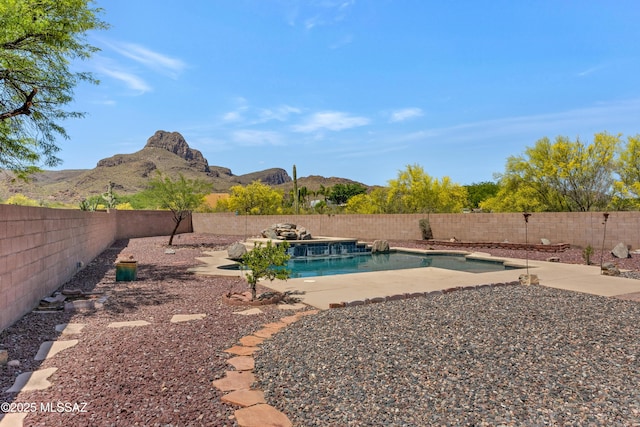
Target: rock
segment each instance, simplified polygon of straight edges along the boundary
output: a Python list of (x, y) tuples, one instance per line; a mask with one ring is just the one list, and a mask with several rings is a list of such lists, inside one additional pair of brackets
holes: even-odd
[(0, 350), (0, 366), (5, 365), (7, 364), (8, 360), (8, 351), (6, 350)]
[(274, 224), (261, 232), (262, 237), (274, 240), (311, 240), (312, 237), (305, 227), (299, 227), (295, 224), (287, 223), (280, 223), (278, 224)]
[(541, 244), (545, 245), (549, 245), (551, 244), (550, 240), (549, 240), (545, 238), (541, 238)]
[(231, 244), (227, 250), (228, 255), (228, 259), (229, 258), (233, 260), (240, 260), (247, 251), (246, 246), (243, 244), (239, 242), (234, 242), (236, 243)]
[(624, 243), (620, 242), (614, 248), (611, 252), (612, 255), (618, 258), (629, 258), (630, 256), (628, 248)]
[(548, 262), (560, 262), (560, 258), (558, 257), (550, 257), (545, 260)]
[(175, 254), (176, 252), (175, 250), (171, 249), (167, 249), (163, 252), (166, 254)]
[(388, 241), (384, 240), (375, 240), (372, 245), (371, 253), (385, 253), (389, 252), (390, 249)]
[(7, 366), (14, 367), (19, 367), (20, 365), (20, 361), (18, 360), (12, 360), (7, 363)]
[(612, 276), (618, 276), (620, 275), (620, 271), (615, 264), (611, 263), (606, 263), (602, 265), (602, 269), (601, 272), (603, 275)]
[(191, 149), (182, 135), (177, 132), (166, 132), (159, 129), (154, 135), (149, 138), (144, 148), (159, 148), (167, 150), (189, 162), (190, 162), (190, 165), (203, 172), (209, 172), (210, 170), (207, 161), (199, 150)]
[(275, 229), (271, 228), (269, 228), (262, 231), (262, 235), (264, 238), (273, 239), (271, 240), (278, 239), (278, 237), (279, 237)]
[(539, 284), (539, 280), (537, 275), (533, 274), (523, 274), (519, 276), (519, 280), (520, 284), (525, 285), (537, 285)]

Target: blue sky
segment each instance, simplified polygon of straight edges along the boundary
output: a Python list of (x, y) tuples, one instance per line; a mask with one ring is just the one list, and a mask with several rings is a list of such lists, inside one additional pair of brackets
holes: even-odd
[(71, 139), (60, 142), (63, 169), (90, 169), (102, 158), (140, 150), (155, 130), (178, 131), (214, 165), (228, 167), (237, 175), (280, 166), (291, 174), (295, 163), (298, 176), (316, 175), (346, 177), (371, 185), (385, 185), (409, 164), (419, 164), (432, 177), (448, 176), (460, 185), (492, 180), (495, 173), (503, 172), (507, 156), (520, 154), (542, 137), (568, 136), (590, 142), (596, 132), (640, 134), (640, 47), (638, 31), (640, 1), (566, 1), (288, 0), (153, 0), (98, 0), (111, 29), (90, 34), (88, 41), (102, 50), (91, 59), (74, 65), (79, 70), (92, 71), (102, 84), (77, 86), (73, 109), (88, 113), (85, 119), (64, 122)]

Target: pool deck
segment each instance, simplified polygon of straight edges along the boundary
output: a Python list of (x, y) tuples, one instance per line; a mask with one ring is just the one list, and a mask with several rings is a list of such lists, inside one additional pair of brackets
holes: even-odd
[[(458, 287), (518, 281), (520, 275), (526, 274), (526, 269), (521, 269), (482, 273), (472, 273), (428, 267), (411, 269), (290, 279), (286, 281), (276, 280), (259, 282), (264, 286), (279, 292), (292, 291), (305, 292), (300, 297), (303, 303), (321, 309), (328, 309), (332, 303), (350, 302), (402, 294), (435, 291)], [(640, 300), (640, 280), (600, 275), (600, 266), (592, 266), (528, 260), (529, 274), (538, 276), (541, 285), (556, 288), (610, 297), (614, 296)], [(219, 266), (232, 264), (227, 258), (227, 251), (206, 252), (207, 257), (197, 258), (205, 264), (189, 270), (198, 274), (213, 275), (242, 276), (240, 271), (218, 269)], [(508, 258), (494, 257), (482, 252), (474, 252), (471, 256), (493, 260), (503, 260), (510, 264), (525, 266), (525, 260)]]

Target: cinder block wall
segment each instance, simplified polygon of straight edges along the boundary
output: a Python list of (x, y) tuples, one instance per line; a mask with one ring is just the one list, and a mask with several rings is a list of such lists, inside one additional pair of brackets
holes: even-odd
[[(169, 211), (128, 211), (92, 212), (7, 205), (0, 205), (0, 330), (6, 328), (36, 306), (42, 298), (49, 295), (73, 276), (81, 267), (86, 265), (112, 244), (115, 240), (136, 237), (169, 235), (175, 224)], [(187, 218), (181, 223), (178, 233), (192, 232), (191, 219)]]
[(116, 229), (116, 217), (104, 212), (90, 212), (5, 205), (0, 205), (0, 330), (11, 324), (38, 304), (41, 298), (51, 293), (76, 273), (80, 267), (90, 262), (113, 242)]
[[(171, 212), (165, 211), (121, 210), (123, 211), (113, 211), (112, 213), (117, 216), (117, 226), (116, 239), (157, 236), (170, 235), (175, 223)], [(187, 233), (192, 232), (191, 216), (181, 221), (177, 233)]]
[[(453, 238), (464, 241), (500, 242), (507, 241), (515, 243), (524, 242), (538, 243), (542, 237), (548, 239), (553, 243), (568, 243), (577, 247), (592, 246), (599, 249), (605, 237), (604, 246), (609, 249), (621, 241), (635, 249), (640, 247), (640, 212), (610, 212), (605, 234), (603, 213), (597, 212), (577, 213), (533, 213), (526, 224), (522, 213), (428, 214), (434, 239), (445, 240)], [(275, 223), (290, 222), (307, 228), (312, 235), (349, 237), (367, 241), (376, 239), (399, 240), (417, 240), (422, 238), (418, 220), (428, 217), (422, 214), (396, 215), (297, 215), (268, 216), (236, 215), (227, 213), (211, 214), (198, 213), (193, 215), (193, 232), (255, 237), (262, 230)]]

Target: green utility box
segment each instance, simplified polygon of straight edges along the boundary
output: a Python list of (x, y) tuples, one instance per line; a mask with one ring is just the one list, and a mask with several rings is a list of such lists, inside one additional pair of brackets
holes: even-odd
[(135, 281), (137, 276), (137, 261), (120, 261), (116, 263), (116, 281)]

